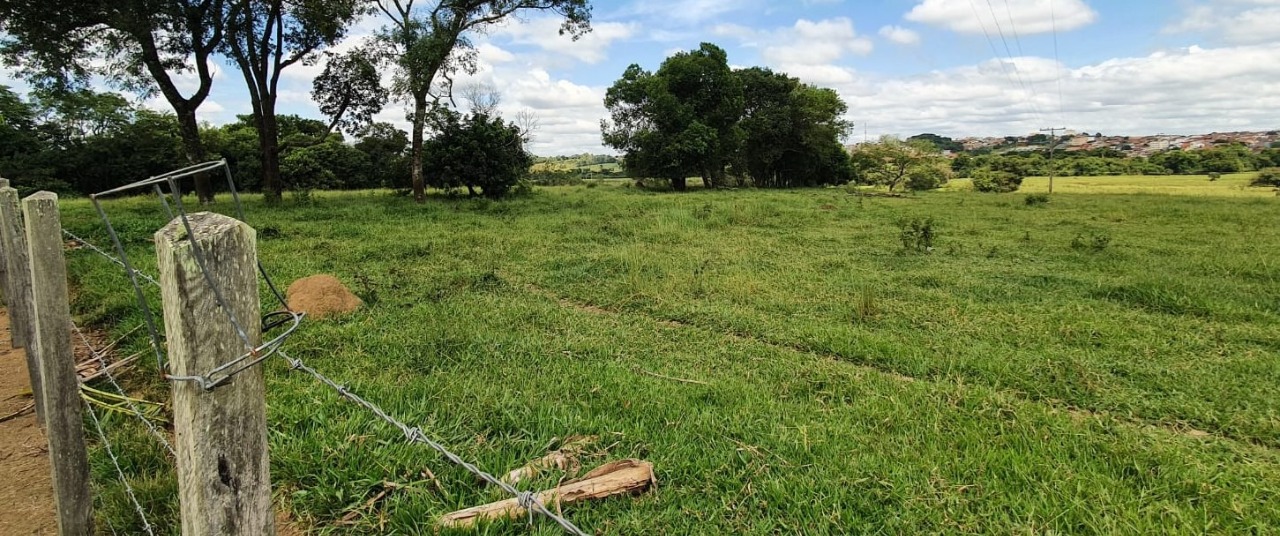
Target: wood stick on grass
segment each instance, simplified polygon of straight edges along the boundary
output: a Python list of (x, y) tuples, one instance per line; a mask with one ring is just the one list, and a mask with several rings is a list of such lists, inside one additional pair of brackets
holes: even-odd
[[(656, 485), (652, 463), (633, 459), (628, 459), (608, 463), (592, 471), (580, 479), (537, 494), (537, 500), (544, 505), (556, 506), (589, 500), (600, 499), (622, 494), (640, 493)], [(527, 513), (519, 504), (517, 499), (513, 498), (450, 513), (441, 517), (438, 523), (443, 528), (469, 528), (479, 521), (517, 518)]]

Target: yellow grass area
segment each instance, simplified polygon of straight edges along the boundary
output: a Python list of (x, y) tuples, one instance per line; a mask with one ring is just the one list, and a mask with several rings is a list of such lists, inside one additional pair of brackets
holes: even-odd
[[(1216, 181), (1211, 181), (1204, 175), (1170, 176), (1144, 176), (1140, 175), (1087, 177), (1058, 177), (1054, 179), (1054, 193), (1105, 194), (1157, 194), (1191, 196), (1237, 197), (1273, 197), (1279, 194), (1274, 188), (1249, 187), (1249, 183), (1256, 173), (1227, 174)], [(1048, 191), (1048, 177), (1028, 177), (1018, 192), (1035, 193)], [(952, 180), (946, 188), (952, 190), (962, 190), (971, 188), (968, 179)]]

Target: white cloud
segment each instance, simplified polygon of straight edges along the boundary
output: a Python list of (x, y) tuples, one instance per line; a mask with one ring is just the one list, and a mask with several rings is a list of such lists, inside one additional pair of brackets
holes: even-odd
[(1093, 23), (1099, 15), (1082, 0), (1009, 0), (1005, 2), (979, 2), (975, 0), (921, 0), (904, 18), (910, 21), (946, 28), (959, 33), (976, 34), (988, 33), (995, 34), (1001, 30), (1025, 35), (1072, 30)]
[(867, 55), (875, 48), (871, 40), (858, 34), (851, 19), (842, 17), (817, 21), (800, 19), (793, 26), (771, 30), (761, 30), (733, 24), (722, 24), (712, 27), (712, 33), (718, 36), (738, 39), (743, 47), (759, 49), (761, 57), (767, 65), (790, 73), (803, 67), (825, 66), (839, 62), (849, 55)]
[(1217, 41), (1233, 44), (1246, 44), (1276, 41), (1276, 28), (1280, 27), (1280, 0), (1211, 0), (1207, 2), (1188, 4), (1181, 19), (1165, 28), (1164, 33), (1176, 34), (1181, 33), (1196, 33), (1207, 34)]
[(560, 35), (561, 19), (550, 17), (541, 17), (526, 21), (514, 21), (504, 24), (493, 32), (493, 37), (506, 37), (516, 44), (533, 46), (561, 57), (568, 57), (584, 63), (595, 64), (606, 59), (609, 46), (614, 42), (631, 38), (638, 31), (638, 25), (634, 23), (603, 22), (592, 24), (592, 31), (575, 41), (569, 35)]
[[(928, 131), (951, 136), (1023, 134), (1058, 122), (1077, 130), (1101, 130), (1138, 134), (1166, 132), (1190, 133), (1232, 129), (1273, 129), (1280, 124), (1280, 44), (1211, 49), (1195, 47), (1159, 52), (1143, 57), (1117, 58), (1073, 69), (1044, 58), (1014, 58), (1027, 88), (1007, 80), (998, 60), (914, 77), (873, 79), (863, 78), (837, 87), (849, 104), (853, 121), (868, 125), (870, 133), (910, 135)], [(1057, 85), (1060, 78), (1062, 86), (1061, 105)]]
[(921, 38), (918, 32), (898, 26), (889, 25), (882, 27), (879, 31), (879, 35), (896, 44), (903, 45), (916, 45), (921, 42)]

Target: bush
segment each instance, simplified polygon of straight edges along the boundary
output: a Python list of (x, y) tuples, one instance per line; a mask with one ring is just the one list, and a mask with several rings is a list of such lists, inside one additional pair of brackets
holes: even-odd
[(1251, 186), (1258, 187), (1280, 187), (1280, 167), (1272, 167), (1261, 170), (1251, 183)]
[(280, 167), (281, 178), (284, 183), (292, 192), (295, 200), (300, 204), (307, 204), (313, 201), (312, 191), (316, 189), (325, 189), (332, 188), (337, 182), (337, 178), (333, 172), (326, 168), (313, 152), (305, 150), (299, 150), (291, 153), (281, 160)]
[(983, 169), (975, 172), (972, 180), (973, 188), (977, 191), (991, 193), (1008, 193), (1017, 191), (1021, 185), (1024, 178), (1020, 175), (1006, 171), (1000, 171), (988, 169)]
[(936, 234), (934, 227), (934, 220), (930, 218), (912, 218), (901, 223), (900, 239), (905, 250), (921, 252), (931, 252)]
[(1030, 194), (1025, 197), (1025, 204), (1028, 206), (1042, 206), (1049, 203), (1050, 199), (1049, 195), (1044, 193), (1039, 193), (1035, 194)]
[(1208, 172), (1208, 177), (1211, 182), (1214, 182), (1220, 179), (1222, 175), (1222, 173), (1218, 172), (1210, 172), (1209, 174)]
[(908, 173), (906, 184), (907, 189), (913, 191), (921, 191), (938, 189), (946, 185), (949, 179), (950, 173), (948, 169), (937, 166), (924, 166), (913, 170)]

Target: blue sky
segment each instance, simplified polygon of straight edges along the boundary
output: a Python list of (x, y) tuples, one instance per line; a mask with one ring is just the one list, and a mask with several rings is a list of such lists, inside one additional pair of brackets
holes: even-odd
[[(1280, 0), (797, 0), (792, 2), (704, 0), (609, 0), (594, 2), (593, 32), (576, 43), (556, 34), (557, 20), (533, 14), (475, 37), (480, 57), (479, 71), (459, 82), (491, 84), (503, 94), (502, 113), (533, 112), (540, 119), (533, 149), (541, 155), (608, 151), (599, 144), (599, 121), (607, 115), (602, 103), (604, 92), (630, 63), (655, 70), (669, 54), (713, 41), (727, 50), (733, 66), (760, 65), (787, 72), (809, 83), (836, 89), (850, 105), (849, 118), (859, 126), (851, 141), (883, 134), (906, 136), (928, 131), (951, 136), (1024, 134), (1048, 126), (1129, 134), (1280, 129)], [(224, 65), (201, 118), (215, 124), (250, 111), (239, 74)], [(308, 96), (311, 80), (322, 66), (296, 66), (283, 76), (280, 112), (319, 116)], [(350, 48), (382, 25), (373, 17), (360, 23), (339, 49)], [(403, 106), (394, 103), (378, 118), (405, 126)], [(0, 83), (22, 86), (0, 69)], [(163, 110), (164, 102), (152, 100), (147, 104)]]

